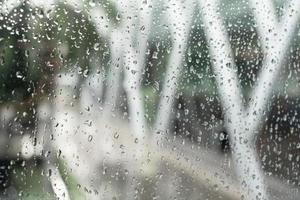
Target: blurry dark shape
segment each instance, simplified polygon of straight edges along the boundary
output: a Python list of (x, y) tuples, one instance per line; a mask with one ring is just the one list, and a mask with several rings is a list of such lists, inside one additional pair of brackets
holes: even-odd
[(0, 160), (0, 189), (1, 193), (3, 191), (10, 186), (10, 170), (9, 165), (10, 167), (10, 161), (8, 160)]
[(265, 171), (273, 176), (278, 177), (281, 179), (285, 180), (291, 185), (296, 186), (300, 186), (300, 179), (299, 175), (300, 171), (300, 165), (299, 161), (300, 157), (300, 136), (299, 138), (300, 128), (299, 123), (300, 119), (299, 115), (300, 111), (300, 101), (299, 97), (287, 96), (279, 95), (273, 98), (272, 108), (270, 109), (270, 113), (268, 114), (266, 123), (263, 128), (262, 131), (257, 140), (257, 147), (260, 153), (259, 155), (263, 161), (262, 164)]
[(220, 131), (219, 138), (221, 147), (221, 151), (225, 153), (229, 152), (230, 150), (230, 143), (229, 139), (228, 134), (226, 131), (222, 131), (221, 133)]

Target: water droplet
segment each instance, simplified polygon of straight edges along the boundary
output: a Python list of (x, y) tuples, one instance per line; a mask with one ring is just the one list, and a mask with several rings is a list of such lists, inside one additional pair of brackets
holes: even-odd
[(91, 7), (95, 7), (96, 5), (95, 1), (90, 1), (89, 4)]
[(116, 19), (118, 22), (121, 18), (120, 14), (118, 13), (116, 17)]
[(100, 46), (100, 44), (99, 43), (95, 43), (94, 46), (94, 50), (97, 51), (99, 50)]
[(52, 170), (50, 168), (48, 171), (48, 177), (51, 177), (52, 175)]
[(93, 136), (91, 135), (88, 136), (88, 140), (90, 143), (93, 139)]
[(57, 155), (57, 157), (60, 157), (62, 152), (61, 150), (58, 150)]
[(119, 137), (119, 136), (118, 132), (115, 132), (114, 137), (116, 139), (120, 138)]
[(18, 79), (22, 79), (23, 77), (22, 73), (18, 71), (17, 73), (16, 71), (16, 76)]
[(138, 143), (138, 138), (135, 138), (134, 142), (137, 143)]
[(90, 127), (92, 126), (92, 121), (90, 120), (86, 120), (84, 124), (85, 124)]

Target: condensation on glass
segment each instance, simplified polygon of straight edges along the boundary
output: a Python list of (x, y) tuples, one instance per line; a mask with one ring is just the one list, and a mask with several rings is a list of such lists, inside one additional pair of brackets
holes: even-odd
[(143, 199), (240, 200), (300, 200), (300, 49), (300, 0), (294, 0), (85, 0), (0, 0), (0, 199), (40, 199), (81, 200), (118, 199), (122, 200)]

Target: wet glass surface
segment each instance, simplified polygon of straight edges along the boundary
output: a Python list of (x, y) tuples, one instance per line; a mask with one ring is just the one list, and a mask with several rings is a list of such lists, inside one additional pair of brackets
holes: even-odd
[(294, 200), (299, 199), (300, 145), (300, 95), (299, 40), (300, 0), (294, 0), (132, 0), (48, 0), (0, 0), (0, 199), (46, 199), (79, 200), (118, 199), (122, 200), (143, 199), (198, 199)]

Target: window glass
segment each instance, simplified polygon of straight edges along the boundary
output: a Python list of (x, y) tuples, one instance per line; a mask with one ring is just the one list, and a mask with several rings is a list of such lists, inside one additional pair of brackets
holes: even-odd
[(244, 200), (300, 199), (299, 183), (300, 163), (300, 93), (299, 42), (300, 0), (294, 0), (119, 0), (0, 0), (0, 199), (42, 199), (79, 200), (118, 199), (122, 200), (143, 199), (175, 199), (208, 200), (225, 199)]

